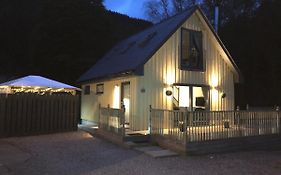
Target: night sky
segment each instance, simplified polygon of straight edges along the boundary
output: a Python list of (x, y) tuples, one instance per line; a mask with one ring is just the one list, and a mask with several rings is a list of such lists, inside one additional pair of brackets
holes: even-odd
[(143, 19), (147, 19), (147, 18), (145, 14), (145, 10), (144, 3), (150, 0), (105, 0), (104, 3), (105, 7), (110, 10), (113, 11), (123, 14), (125, 14), (131, 17)]

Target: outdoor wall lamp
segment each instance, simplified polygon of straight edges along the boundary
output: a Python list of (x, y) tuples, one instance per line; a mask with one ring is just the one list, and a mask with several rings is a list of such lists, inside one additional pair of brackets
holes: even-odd
[(167, 96), (171, 96), (172, 95), (172, 91), (170, 90), (166, 90), (166, 92), (165, 92)]
[(221, 93), (221, 97), (223, 100), (226, 96), (226, 93), (224, 92)]

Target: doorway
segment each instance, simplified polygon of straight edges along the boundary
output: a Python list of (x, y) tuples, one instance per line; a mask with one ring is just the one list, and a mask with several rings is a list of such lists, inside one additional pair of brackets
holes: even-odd
[(123, 82), (121, 85), (121, 105), (124, 105), (125, 109), (125, 124), (128, 125), (129, 125), (130, 121), (130, 82)]
[(209, 87), (205, 86), (193, 85), (175, 85), (173, 88), (173, 106), (177, 108), (189, 110), (187, 111), (193, 111), (208, 110), (209, 108), (209, 103), (208, 105), (209, 99)]

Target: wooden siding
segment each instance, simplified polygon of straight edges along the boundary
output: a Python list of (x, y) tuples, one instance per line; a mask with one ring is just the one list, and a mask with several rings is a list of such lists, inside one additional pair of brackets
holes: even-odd
[[(214, 111), (221, 110), (234, 110), (234, 78), (237, 74), (232, 66), (223, 50), (204, 21), (203, 21), (198, 13), (194, 13), (181, 27), (182, 27), (203, 32), (203, 52), (205, 72), (193, 71), (185, 71), (179, 69), (180, 44), (181, 34), (181, 28), (178, 29), (144, 66), (144, 76), (138, 77), (137, 82), (137, 101), (136, 101), (138, 108), (136, 109), (137, 113), (132, 126), (135, 130), (142, 129), (147, 129), (148, 125), (149, 105), (155, 108), (168, 109), (172, 109), (172, 98), (165, 95), (166, 88), (171, 88), (170, 85), (174, 83), (180, 83), (204, 85), (210, 86), (210, 109)], [(226, 97), (224, 99), (220, 98), (222, 92), (226, 93)], [(145, 93), (141, 93), (142, 88), (146, 89)], [(212, 87), (215, 82), (217, 82), (217, 86)]]
[[(130, 82), (130, 107), (131, 105), (130, 112), (130, 121), (132, 121), (136, 112), (136, 107), (135, 103), (136, 99), (136, 80), (135, 76), (130, 78), (122, 78), (111, 80), (96, 83), (86, 84), (82, 86), (83, 90), (85, 85), (90, 85), (90, 94), (85, 96), (82, 92), (81, 109), (81, 118), (84, 120), (98, 123), (99, 119), (99, 104), (102, 106), (108, 106), (116, 108), (120, 108), (121, 106), (121, 83), (124, 82)], [(104, 93), (102, 94), (96, 94), (96, 85), (103, 83), (104, 85)], [(118, 91), (119, 95), (119, 99), (116, 95), (117, 92), (114, 93), (115, 89), (114, 91), (116, 84), (119, 88)]]

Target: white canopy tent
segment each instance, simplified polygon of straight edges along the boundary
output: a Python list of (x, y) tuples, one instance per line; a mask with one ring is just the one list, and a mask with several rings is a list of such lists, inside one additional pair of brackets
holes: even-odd
[(32, 75), (28, 76), (13, 80), (6, 82), (0, 84), (0, 93), (10, 93), (25, 92), (40, 93), (45, 94), (43, 93), (63, 92), (69, 92), (73, 94), (74, 93), (75, 95), (76, 90), (80, 90), (79, 88), (69, 85), (53, 80), (40, 76), (39, 76)]

